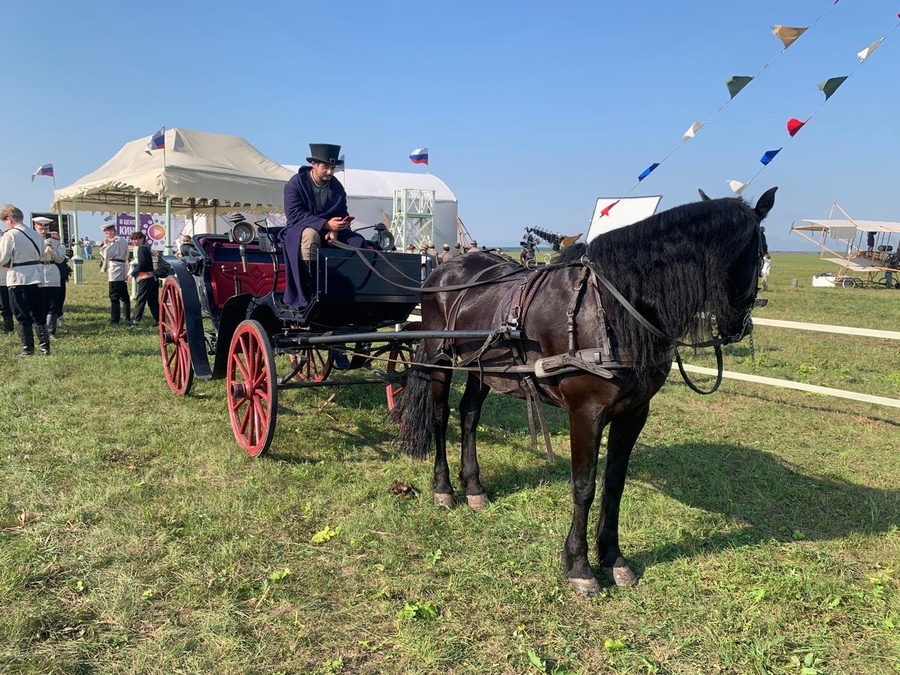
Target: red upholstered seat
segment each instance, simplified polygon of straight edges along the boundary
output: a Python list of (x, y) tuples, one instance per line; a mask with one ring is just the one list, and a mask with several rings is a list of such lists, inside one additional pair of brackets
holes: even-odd
[[(218, 308), (223, 307), (226, 300), (239, 293), (247, 293), (257, 296), (263, 296), (272, 291), (274, 269), (270, 255), (260, 252), (258, 248), (249, 246), (247, 250), (247, 272), (244, 272), (238, 243), (205, 240), (201, 240), (201, 244), (211, 260), (211, 265), (209, 277), (212, 290), (212, 304)], [(284, 264), (279, 265), (277, 292), (283, 292), (285, 285)]]

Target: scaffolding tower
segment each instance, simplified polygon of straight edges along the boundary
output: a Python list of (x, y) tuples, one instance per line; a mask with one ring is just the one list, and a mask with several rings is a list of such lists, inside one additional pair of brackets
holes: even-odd
[(393, 207), (393, 217), (391, 223), (391, 230), (395, 238), (395, 244), (398, 250), (404, 250), (408, 244), (413, 244), (417, 248), (423, 243), (434, 244), (434, 216), (435, 190), (410, 189), (406, 188), (394, 190)]

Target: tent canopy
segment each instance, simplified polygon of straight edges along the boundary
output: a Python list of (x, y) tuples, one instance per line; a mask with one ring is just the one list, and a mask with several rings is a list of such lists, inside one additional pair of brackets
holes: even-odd
[(140, 209), (142, 213), (161, 213), (165, 211), (166, 198), (172, 198), (172, 213), (207, 213), (242, 210), (257, 212), (283, 212), (284, 184), (293, 176), (290, 170), (271, 160), (240, 137), (174, 128), (165, 131), (165, 150), (146, 151), (150, 136), (127, 143), (103, 166), (68, 186), (54, 191), (54, 202), (77, 202), (75, 210), (98, 212), (133, 211), (135, 206), (135, 188), (141, 190)]
[(867, 232), (896, 233), (900, 232), (900, 223), (888, 221), (858, 220), (826, 219), (805, 219), (801, 222), (808, 224), (793, 226), (794, 230), (815, 231), (825, 231), (831, 233), (838, 231), (843, 232), (853, 230)]

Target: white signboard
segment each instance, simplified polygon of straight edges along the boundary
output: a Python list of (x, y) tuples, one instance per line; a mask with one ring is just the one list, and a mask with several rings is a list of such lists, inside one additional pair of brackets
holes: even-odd
[(592, 218), (586, 241), (590, 242), (600, 234), (632, 224), (649, 217), (655, 213), (663, 196), (647, 196), (645, 197), (608, 198), (598, 198)]

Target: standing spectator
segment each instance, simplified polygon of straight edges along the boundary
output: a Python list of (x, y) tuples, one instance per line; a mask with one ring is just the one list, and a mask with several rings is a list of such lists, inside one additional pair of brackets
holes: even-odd
[(438, 255), (435, 247), (433, 243), (428, 244), (427, 252), (432, 258), (434, 267), (436, 267), (441, 261)]
[(449, 262), (454, 256), (450, 249), (450, 245), (445, 242), (442, 246), (443, 251), (440, 257), (440, 262), (443, 263)]
[(135, 309), (131, 325), (136, 326), (141, 322), (145, 306), (149, 306), (150, 312), (153, 319), (153, 326), (157, 328), (159, 319), (159, 308), (158, 283), (155, 275), (151, 250), (146, 244), (146, 235), (142, 232), (136, 231), (131, 234), (131, 243), (135, 247), (134, 254), (136, 263), (131, 274), (137, 279), (137, 293)]
[(768, 284), (769, 276), (771, 268), (771, 259), (770, 255), (767, 251), (763, 257), (763, 263), (760, 274), (762, 283), (762, 291), (769, 291)]
[(5, 204), (0, 212), (0, 218), (8, 228), (0, 238), (0, 265), (6, 268), (6, 281), (13, 311), (17, 320), (22, 349), (19, 357), (34, 355), (34, 332), (31, 326), (35, 326), (43, 355), (50, 355), (50, 341), (46, 323), (46, 308), (40, 286), (43, 277), (41, 269), (41, 256), (43, 241), (38, 233), (23, 224), (24, 215), (20, 209), (10, 204)]
[(61, 273), (58, 264), (64, 261), (65, 257), (59, 238), (58, 232), (50, 232), (49, 223), (36, 218), (34, 222), (36, 232), (43, 237), (43, 248), (41, 256), (42, 280), (40, 284), (47, 310), (46, 322), (50, 340), (56, 340), (57, 319), (60, 313), (60, 298)]
[(453, 253), (453, 257), (457, 257), (463, 253), (461, 245), (458, 241), (454, 246)]
[(479, 252), (480, 249), (478, 248), (477, 241), (473, 240), (470, 245), (469, 249), (465, 252), (470, 253), (475, 252)]
[(435, 258), (428, 253), (427, 243), (422, 243), (420, 249), (421, 271), (421, 280), (423, 283), (433, 270), (435, 265)]
[(92, 243), (89, 238), (85, 236), (82, 241), (83, 249), (84, 249), (85, 259), (89, 260), (93, 260), (93, 248)]
[(128, 247), (126, 240), (116, 235), (116, 225), (108, 224), (102, 227), (105, 237), (100, 253), (102, 262), (100, 271), (105, 271), (108, 277), (109, 297), (111, 303), (109, 325), (117, 325), (121, 323), (120, 301), (124, 309), (126, 323), (131, 321), (130, 300), (126, 282), (128, 271), (127, 257)]

